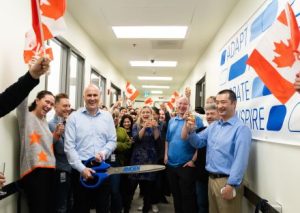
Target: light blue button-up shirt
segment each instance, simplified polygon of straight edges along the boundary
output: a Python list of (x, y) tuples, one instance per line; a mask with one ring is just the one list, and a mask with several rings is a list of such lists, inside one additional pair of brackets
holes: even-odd
[(248, 159), (250, 151), (252, 138), (250, 130), (236, 115), (225, 122), (221, 120), (215, 122), (208, 126), (208, 128), (201, 132), (197, 133), (193, 133), (189, 135), (188, 140), (190, 144), (196, 148), (200, 148), (207, 145), (206, 170), (212, 173), (223, 174), (229, 175), (228, 184), (233, 185), (240, 185), (242, 181), (248, 163)]
[(72, 167), (81, 173), (85, 167), (81, 162), (95, 156), (98, 152), (104, 152), (107, 159), (116, 148), (116, 132), (114, 122), (111, 114), (108, 112), (100, 110), (94, 115), (90, 115), (86, 109), (87, 108), (82, 108), (74, 112), (70, 115), (67, 121), (65, 129), (65, 145), (64, 149), (67, 155), (68, 160)]
[[(182, 128), (185, 122), (186, 121), (178, 116), (174, 117), (176, 118), (173, 118), (169, 121), (168, 128), (166, 136), (166, 140), (168, 144), (168, 165), (174, 167), (182, 166), (184, 164), (191, 160), (196, 150), (188, 143), (185, 141), (181, 139), (181, 134)], [(195, 124), (198, 128), (203, 127), (203, 124), (201, 118), (197, 117), (195, 119)]]

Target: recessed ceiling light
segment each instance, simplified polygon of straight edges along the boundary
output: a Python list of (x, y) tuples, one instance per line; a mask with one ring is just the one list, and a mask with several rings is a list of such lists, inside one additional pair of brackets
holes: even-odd
[(176, 67), (177, 65), (177, 61), (154, 61), (150, 60), (152, 61), (129, 61), (130, 65), (134, 67)]
[(171, 86), (166, 86), (152, 85), (142, 85), (142, 88), (146, 88), (161, 89), (169, 89), (170, 87)]
[(185, 38), (188, 27), (186, 26), (112, 26), (112, 29), (115, 34), (117, 38), (154, 38), (159, 39), (157, 38), (166, 39), (170, 39), (174, 38), (179, 39), (183, 39)]
[(153, 90), (152, 89), (151, 94), (162, 94), (164, 92), (160, 90)]
[(138, 76), (137, 78), (140, 80), (150, 80), (165, 81), (170, 81), (174, 79), (171, 77), (154, 76)]

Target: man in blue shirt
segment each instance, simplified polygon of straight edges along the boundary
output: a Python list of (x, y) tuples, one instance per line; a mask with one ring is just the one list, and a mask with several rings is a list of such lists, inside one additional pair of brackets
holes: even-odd
[(99, 88), (96, 86), (91, 84), (86, 87), (84, 91), (84, 95), (85, 107), (81, 108), (75, 112), (72, 113), (67, 120), (65, 132), (65, 150), (69, 162), (73, 169), (72, 174), (72, 178), (74, 194), (74, 203), (73, 212), (80, 213), (89, 213), (90, 207), (90, 202), (94, 201), (97, 213), (102, 212), (109, 212), (109, 195), (110, 191), (109, 178), (101, 184), (99, 188), (95, 189), (88, 189), (83, 187), (79, 182), (80, 175), (86, 179), (91, 179), (94, 172), (91, 168), (85, 167), (83, 162), (94, 156), (100, 162), (108, 158), (115, 149), (116, 147), (116, 132), (112, 115), (106, 111), (99, 110), (100, 92)]
[(70, 111), (70, 104), (68, 95), (64, 93), (61, 93), (55, 96), (55, 103), (54, 107), (55, 113), (54, 117), (49, 121), (49, 128), (51, 132), (55, 132), (55, 129), (61, 126), (62, 132), (60, 138), (56, 141), (54, 141), (53, 147), (56, 160), (55, 188), (55, 212), (60, 213), (66, 213), (70, 212), (71, 208), (71, 201), (70, 197), (71, 193), (71, 172), (72, 168), (68, 162), (66, 155), (64, 151), (64, 126), (69, 115)]
[(192, 146), (199, 148), (207, 145), (206, 169), (209, 173), (209, 213), (238, 213), (242, 212), (242, 201), (243, 193), (242, 180), (247, 166), (251, 145), (251, 130), (236, 116), (235, 112), (237, 100), (234, 92), (230, 90), (221, 90), (216, 97), (216, 103), (220, 118), (220, 120), (215, 122), (208, 126), (208, 128), (197, 134), (193, 132), (193, 122), (187, 121), (183, 128), (182, 133), (183, 139), (187, 139)]
[[(177, 116), (173, 118), (169, 121), (166, 138), (165, 147), (165, 154), (164, 161), (167, 166), (167, 171), (170, 187), (171, 192), (173, 196), (174, 202), (175, 213), (196, 213), (197, 211), (196, 201), (195, 186), (195, 177), (196, 172), (194, 162), (196, 158), (196, 149), (192, 147), (189, 143), (181, 139), (181, 130), (184, 125), (185, 121), (184, 115), (187, 111), (189, 106), (189, 100), (185, 97), (180, 97), (177, 103), (177, 108), (178, 112)], [(203, 126), (202, 120), (198, 116), (195, 119), (195, 125), (199, 128)]]

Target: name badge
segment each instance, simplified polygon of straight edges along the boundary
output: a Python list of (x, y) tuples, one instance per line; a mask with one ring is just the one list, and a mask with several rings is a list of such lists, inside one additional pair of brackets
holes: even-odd
[(116, 162), (116, 155), (115, 154), (111, 154), (110, 158), (111, 162)]
[(60, 175), (60, 183), (62, 183), (66, 182), (66, 172), (61, 172)]

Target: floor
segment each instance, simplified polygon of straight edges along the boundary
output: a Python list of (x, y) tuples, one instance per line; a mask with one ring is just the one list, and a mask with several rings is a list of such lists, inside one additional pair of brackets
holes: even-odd
[[(174, 212), (173, 203), (172, 197), (167, 197), (167, 199), (169, 202), (168, 204), (162, 203), (160, 203), (157, 205), (160, 213), (170, 213)], [(139, 198), (138, 194), (136, 191), (132, 204), (130, 213), (140, 213), (142, 212), (137, 210), (139, 206), (141, 206), (143, 202), (142, 198)]]
[[(160, 213), (170, 213), (174, 212), (173, 205), (173, 201), (172, 197), (167, 197), (167, 199), (169, 202), (168, 204), (160, 203), (157, 205)], [(142, 198), (139, 197), (139, 190), (137, 189), (135, 194), (134, 197), (131, 208), (131, 213), (141, 213), (141, 211), (138, 211), (138, 207), (142, 205), (143, 201)], [(96, 213), (96, 211), (95, 210), (91, 210), (91, 213)], [(152, 211), (148, 212), (151, 213)]]

